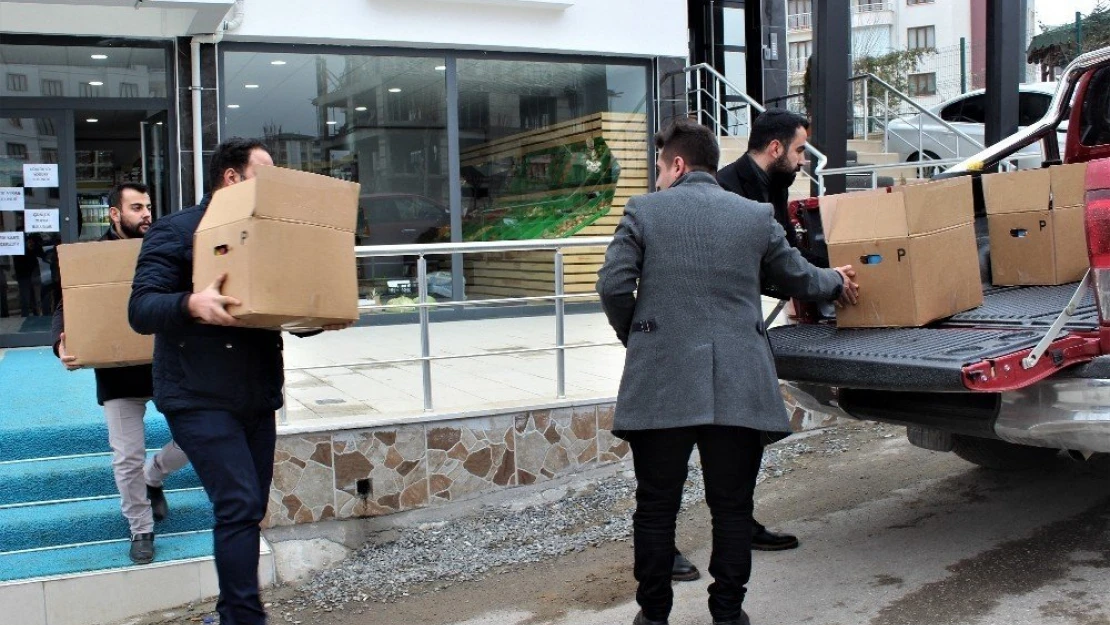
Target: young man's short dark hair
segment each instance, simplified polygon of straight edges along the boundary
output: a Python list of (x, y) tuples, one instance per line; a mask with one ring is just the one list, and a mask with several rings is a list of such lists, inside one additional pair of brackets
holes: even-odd
[(110, 192), (108, 198), (108, 204), (110, 207), (123, 208), (121, 205), (123, 192), (127, 190), (132, 190), (142, 194), (149, 194), (148, 186), (140, 183), (123, 183), (114, 187)]
[(670, 123), (655, 136), (655, 147), (662, 151), (663, 158), (668, 160), (675, 157), (682, 157), (689, 169), (693, 171), (701, 171), (715, 174), (720, 156), (720, 150), (716, 137), (710, 129), (688, 118), (678, 118)]
[(233, 137), (219, 144), (211, 156), (209, 168), (209, 191), (213, 192), (221, 187), (224, 172), (230, 168), (242, 174), (244, 169), (250, 160), (251, 154), (254, 150), (259, 149), (269, 152), (268, 148), (260, 140), (238, 137)]
[(749, 135), (748, 146), (749, 151), (758, 152), (764, 150), (772, 141), (777, 140), (786, 148), (791, 144), (799, 127), (808, 129), (810, 125), (807, 119), (800, 115), (786, 110), (778, 109), (772, 109), (759, 114), (754, 121)]

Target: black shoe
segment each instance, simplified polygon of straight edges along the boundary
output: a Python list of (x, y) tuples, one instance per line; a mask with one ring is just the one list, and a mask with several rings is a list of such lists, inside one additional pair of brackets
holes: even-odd
[(647, 619), (644, 615), (642, 611), (637, 613), (632, 625), (669, 625), (667, 620), (660, 621)]
[(164, 520), (168, 515), (169, 510), (167, 501), (165, 497), (163, 488), (147, 485), (147, 494), (151, 507), (154, 521), (157, 522)]
[(150, 564), (155, 558), (154, 533), (132, 534), (129, 556), (132, 561), (136, 564)]
[(694, 565), (680, 552), (676, 550), (674, 560), (672, 571), (672, 581), (684, 582), (694, 581), (700, 578), (700, 570)]
[(746, 613), (742, 611), (739, 617), (727, 620), (713, 620), (714, 625), (751, 625), (751, 621)]
[(765, 526), (757, 522), (753, 522), (752, 550), (776, 551), (793, 549), (799, 547), (799, 540), (795, 535), (774, 533), (767, 530)]

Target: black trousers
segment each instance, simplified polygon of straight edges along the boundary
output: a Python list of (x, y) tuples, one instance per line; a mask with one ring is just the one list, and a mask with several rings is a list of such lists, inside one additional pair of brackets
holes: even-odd
[(667, 620), (673, 605), (671, 577), (675, 548), (675, 529), (690, 456), (695, 444), (699, 449), (705, 485), (706, 499), (712, 518), (712, 552), (709, 570), (715, 581), (709, 586), (709, 610), (715, 621), (739, 618), (751, 569), (751, 554), (753, 495), (763, 450), (758, 431), (740, 427), (707, 425), (672, 429), (634, 431), (625, 433), (631, 447), (637, 483), (637, 506), (633, 518), (634, 548), (634, 575), (639, 584), (636, 598), (645, 616), (652, 620)]
[(199, 410), (166, 415), (172, 436), (190, 460), (214, 508), (214, 552), (220, 591), (217, 607), (221, 625), (265, 625), (267, 618), (260, 599), (258, 581), (259, 551), (261, 534), (259, 525), (265, 516), (273, 473), (276, 439), (275, 415), (271, 409), (245, 414)]

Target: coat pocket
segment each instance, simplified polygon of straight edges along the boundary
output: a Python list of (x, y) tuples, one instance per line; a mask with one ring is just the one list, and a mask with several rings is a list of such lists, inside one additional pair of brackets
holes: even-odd
[(198, 398), (217, 400), (222, 404), (238, 405), (248, 401), (257, 377), (249, 348), (231, 338), (194, 336), (181, 339), (175, 343), (181, 370), (180, 388)]

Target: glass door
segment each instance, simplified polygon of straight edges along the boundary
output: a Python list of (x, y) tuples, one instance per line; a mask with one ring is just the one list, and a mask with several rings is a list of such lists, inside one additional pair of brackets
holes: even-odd
[(140, 122), (142, 182), (148, 186), (153, 206), (153, 217), (156, 220), (170, 212), (170, 187), (168, 173), (169, 152), (168, 115), (167, 111), (161, 111)]
[(74, 215), (72, 164), (72, 137), (66, 114), (61, 112), (5, 110), (0, 115), (0, 348), (48, 344), (52, 311), (61, 297), (56, 250), (57, 244), (74, 239), (72, 219)]

